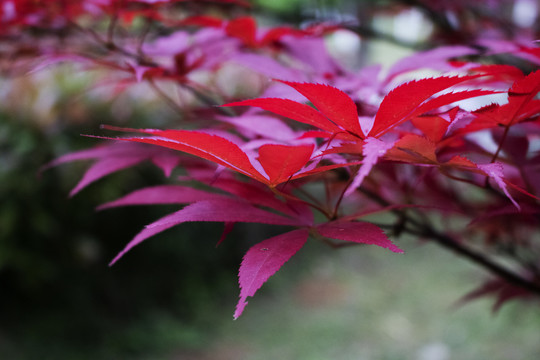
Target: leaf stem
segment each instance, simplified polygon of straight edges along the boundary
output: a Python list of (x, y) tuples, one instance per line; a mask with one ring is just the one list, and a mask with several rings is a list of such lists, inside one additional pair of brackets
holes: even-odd
[(299, 198), (293, 195), (288, 194), (281, 191), (274, 187), (269, 187), (271, 191), (277, 195), (289, 200), (300, 202), (305, 204), (317, 210), (330, 220), (331, 218), (331, 214), (326, 210), (320, 206), (316, 204), (307, 201)]
[(344, 188), (339, 197), (334, 207), (334, 209), (332, 213), (332, 219), (336, 219), (338, 215), (338, 213), (339, 207), (342, 201), (347, 190), (354, 180), (356, 176), (350, 176), (347, 182), (344, 187)]

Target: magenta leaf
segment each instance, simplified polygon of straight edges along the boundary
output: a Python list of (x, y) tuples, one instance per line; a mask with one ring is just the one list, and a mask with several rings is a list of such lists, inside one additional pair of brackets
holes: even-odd
[(56, 159), (45, 166), (44, 169), (60, 165), (64, 163), (83, 160), (97, 160), (85, 173), (80, 181), (70, 193), (70, 196), (74, 196), (85, 187), (105, 176), (115, 172), (138, 164), (146, 160), (150, 160), (163, 171), (166, 176), (169, 176), (174, 168), (180, 163), (180, 156), (167, 149), (144, 145), (145, 144), (114, 143), (106, 145), (102, 145), (88, 150), (84, 150), (67, 154)]
[(265, 240), (250, 248), (245, 255), (239, 270), (240, 298), (234, 314), (234, 319), (237, 319), (242, 313), (247, 304), (246, 297), (253, 297), (257, 290), (273, 275), (306, 243), (309, 233), (308, 229), (298, 229)]
[(46, 165), (45, 165), (44, 169), (60, 165), (69, 162), (82, 160), (97, 159), (107, 157), (118, 157), (125, 156), (129, 154), (133, 155), (136, 151), (136, 146), (141, 146), (147, 149), (149, 148), (144, 145), (113, 143), (114, 144), (100, 145), (90, 149), (69, 153), (55, 159)]
[(182, 204), (191, 203), (202, 200), (209, 200), (219, 198), (224, 198), (224, 196), (219, 194), (207, 192), (189, 187), (176, 185), (160, 185), (137, 190), (126, 195), (116, 200), (101, 205), (96, 209), (102, 210), (114, 207), (136, 205), (171, 204)]
[(235, 223), (236, 222), (225, 222), (224, 227), (224, 229), (221, 236), (216, 245), (217, 248), (226, 238), (229, 233), (233, 230)]
[(255, 223), (261, 223), (277, 225), (297, 225), (297, 220), (272, 213), (253, 206), (247, 202), (241, 200), (229, 199), (223, 199), (203, 200), (190, 205), (177, 212), (163, 218), (146, 227), (150, 228), (162, 226), (171, 223), (177, 224), (192, 221), (242, 222)]
[(165, 176), (168, 177), (170, 176), (174, 168), (178, 166), (180, 162), (180, 158), (178, 154), (176, 154), (171, 151), (164, 149), (156, 148), (156, 154), (149, 159), (158, 167), (163, 171)]
[(397, 253), (403, 253), (403, 250), (393, 244), (379, 227), (371, 223), (365, 222), (353, 222), (335, 221), (319, 225), (317, 228), (318, 232), (325, 237), (351, 242), (375, 245), (385, 248)]
[(390, 149), (394, 146), (394, 142), (389, 143), (372, 137), (370, 137), (365, 140), (363, 147), (363, 152), (364, 158), (361, 166), (353, 181), (346, 191), (345, 195), (347, 196), (354, 192), (362, 183), (364, 179), (370, 172), (373, 166), (377, 163), (378, 159), (384, 155)]
[[(281, 38), (281, 43), (286, 47), (289, 54), (302, 63), (301, 67), (304, 73), (325, 74), (331, 74), (338, 73), (342, 70), (335, 60), (330, 54), (325, 43), (324, 38), (307, 36), (303, 37), (294, 37), (290, 36)], [(290, 80), (293, 78), (286, 78)]]
[(458, 301), (457, 305), (461, 305), (468, 302), (484, 297), (494, 297), (495, 299), (492, 310), (495, 314), (504, 304), (513, 299), (520, 299), (525, 300), (531, 298), (533, 294), (525, 289), (500, 279), (492, 279), (486, 281), (481, 285), (464, 296)]
[(509, 193), (506, 186), (504, 179), (503, 167), (501, 163), (492, 163), (488, 164), (481, 164), (476, 166), (485, 173), (489, 177), (494, 180), (508, 198), (514, 205), (520, 211), (520, 206), (513, 198)]
[(195, 202), (172, 214), (166, 216), (147, 226), (129, 242), (123, 250), (111, 261), (110, 265), (112, 265), (120, 259), (126, 252), (146, 239), (181, 223), (198, 221), (209, 222), (236, 222), (259, 223), (278, 225), (297, 225), (298, 221), (257, 208), (244, 201), (229, 199), (215, 199)]
[(311, 212), (308, 208), (309, 214), (298, 214), (295, 210), (297, 209), (291, 207), (289, 203), (284, 202), (277, 198), (273, 192), (265, 185), (255, 181), (246, 182), (231, 178), (221, 177), (217, 179), (213, 178), (204, 178), (200, 177), (196, 179), (215, 188), (223, 190), (240, 198), (245, 200), (251, 204), (270, 208), (277, 211), (292, 217), (298, 217), (303, 218), (312, 216)]
[[(297, 225), (310, 226), (313, 224), (313, 214), (311, 208), (303, 202), (290, 199), (286, 201), (277, 197), (271, 188), (264, 184), (254, 181), (241, 181), (232, 177), (228, 178), (221, 176), (217, 179), (207, 174), (194, 177), (196, 180), (218, 189), (225, 191), (254, 205), (260, 206), (264, 208), (269, 208), (290, 217), (297, 219)], [(283, 188), (279, 191), (284, 194), (292, 195), (288, 190)]]
[(540, 213), (540, 209), (533, 206), (526, 204), (520, 205), (521, 210), (512, 205), (504, 205), (504, 206), (488, 210), (488, 211), (473, 219), (467, 226), (473, 226), (486, 224), (490, 222), (507, 221), (511, 221), (512, 217), (519, 221), (529, 218), (532, 222), (536, 222), (536, 217)]
[(70, 196), (73, 196), (91, 183), (105, 176), (115, 172), (135, 165), (145, 160), (145, 157), (141, 156), (129, 156), (129, 157), (102, 159), (92, 165), (85, 173), (80, 181), (70, 192)]

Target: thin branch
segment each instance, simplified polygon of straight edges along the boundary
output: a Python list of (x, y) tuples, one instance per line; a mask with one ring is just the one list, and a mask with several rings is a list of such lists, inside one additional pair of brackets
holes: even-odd
[(338, 214), (339, 207), (344, 197), (346, 192), (350, 186), (353, 182), (356, 176), (356, 173), (355, 176), (350, 176), (350, 177), (346, 184), (337, 201), (334, 207), (334, 209), (332, 213), (332, 218), (335, 219), (337, 218)]
[(304, 196), (315, 204), (321, 207), (322, 209), (323, 205), (319, 199), (318, 199), (310, 193), (304, 189), (300, 188), (296, 188), (295, 190)]
[(322, 214), (329, 219), (331, 219), (331, 214), (325, 209), (319, 206), (318, 205), (299, 198), (293, 195), (288, 194), (283, 192), (279, 190), (275, 187), (269, 187), (269, 188), (273, 193), (286, 199), (303, 203), (312, 208), (317, 210)]
[(109, 41), (103, 38), (96, 32), (90, 28), (85, 28), (74, 22), (70, 22), (70, 25), (75, 29), (83, 33), (88, 35), (93, 38), (95, 42), (107, 50), (111, 52), (115, 52), (130, 58), (134, 59), (138, 64), (146, 66), (155, 67), (159, 67), (158, 64), (150, 60), (139, 54), (131, 52), (117, 45), (113, 42), (109, 42)]
[[(451, 250), (487, 270), (491, 273), (510, 283), (521, 287), (535, 294), (540, 295), (540, 285), (513, 272), (481, 254), (459, 242), (447, 235), (437, 231), (428, 222), (420, 222), (410, 216), (406, 211), (399, 209), (390, 210), (401, 217), (404, 221), (403, 232), (413, 235), (420, 236), (432, 240), (436, 243), (446, 248)], [(361, 187), (358, 189), (372, 200), (383, 206), (389, 206), (390, 202), (386, 200), (379, 195)], [(411, 224), (414, 228), (406, 225)]]
[(521, 287), (535, 294), (540, 295), (540, 285), (521, 276), (492, 261), (492, 260), (458, 242), (452, 238), (444, 234), (435, 231), (432, 227), (423, 225), (421, 230), (415, 230), (407, 227), (404, 231), (414, 235), (418, 235), (433, 240), (438, 244), (448, 249), (449, 249), (480, 266), (502, 279), (510, 283)]
[(234, 110), (228, 107), (221, 107), (223, 101), (218, 101), (210, 96), (204, 93), (203, 90), (196, 88), (200, 85), (193, 82), (185, 83), (179, 84), (186, 89), (192, 92), (195, 97), (204, 104), (208, 106), (216, 108), (220, 112), (224, 115), (229, 116), (236, 116)]
[(153, 80), (154, 79), (149, 79), (148, 81), (151, 87), (169, 106), (172, 109), (180, 115), (183, 116), (185, 115), (185, 112), (183, 108), (172, 98), (161, 89)]

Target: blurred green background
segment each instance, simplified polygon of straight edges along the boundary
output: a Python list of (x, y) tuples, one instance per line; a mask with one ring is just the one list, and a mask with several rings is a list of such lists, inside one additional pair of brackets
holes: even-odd
[[(98, 96), (83, 96), (90, 81), (84, 74), (54, 70), (32, 78), (2, 79), (3, 98), (0, 125), (0, 359), (185, 359), (189, 360), (230, 359), (316, 359), (520, 360), (537, 359), (540, 355), (540, 313), (536, 307), (512, 303), (493, 316), (490, 301), (483, 300), (458, 308), (452, 305), (484, 277), (477, 269), (460, 259), (430, 245), (421, 245), (414, 239), (400, 239), (406, 255), (395, 255), (377, 248), (357, 247), (336, 251), (312, 242), (263, 287), (238, 321), (231, 321), (238, 294), (237, 271), (243, 254), (254, 241), (264, 239), (270, 228), (239, 225), (220, 248), (214, 247), (223, 225), (189, 223), (168, 231), (140, 245), (111, 269), (106, 265), (144, 225), (177, 209), (173, 206), (135, 207), (95, 212), (94, 207), (137, 188), (166, 182), (161, 172), (148, 164), (110, 176), (69, 199), (67, 195), (83, 173), (86, 164), (68, 164), (39, 173), (41, 166), (64, 153), (92, 146), (96, 141), (79, 135), (96, 133), (100, 124), (158, 127), (173, 119), (174, 113), (162, 104), (133, 104), (128, 96), (107, 102)], [(347, 2), (306, 0), (260, 1), (266, 14), (297, 22), (316, 13), (322, 17), (347, 13)], [(383, 43), (371, 44), (371, 56), (376, 59), (383, 53), (398, 57), (411, 50)]]

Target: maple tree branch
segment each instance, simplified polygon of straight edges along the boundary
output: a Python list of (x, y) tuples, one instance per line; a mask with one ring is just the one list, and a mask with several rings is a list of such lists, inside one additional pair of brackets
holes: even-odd
[(500, 278), (510, 283), (521, 287), (536, 295), (540, 295), (540, 285), (513, 272), (494, 262), (490, 259), (458, 242), (449, 236), (438, 232), (430, 226), (424, 224), (420, 230), (416, 230), (409, 228), (405, 228), (405, 231), (410, 234), (417, 235), (428, 238), (435, 241), (438, 244), (446, 248), (451, 250), (486, 269)]
[(68, 23), (76, 30), (80, 32), (90, 36), (94, 41), (107, 50), (114, 53), (115, 52), (117, 53), (133, 59), (139, 64), (142, 65), (154, 67), (158, 67), (158, 64), (145, 58), (143, 54), (139, 54), (133, 53), (119, 46), (115, 43), (105, 39), (95, 31), (90, 28), (85, 28), (81, 26), (75, 22), (72, 21)]
[[(445, 248), (453, 251), (463, 257), (482, 267), (498, 277), (512, 284), (522, 287), (530, 292), (540, 296), (540, 285), (535, 282), (517, 274), (511, 271), (483, 255), (468, 247), (449, 236), (436, 230), (426, 221), (420, 222), (413, 218), (404, 209), (392, 209), (391, 211), (400, 217), (400, 221), (403, 222), (400, 229), (406, 233), (423, 237), (431, 240)], [(379, 195), (361, 186), (358, 190), (372, 200), (383, 206), (391, 206), (390, 202), (386, 200)], [(406, 224), (412, 224), (415, 228), (412, 228)]]
[(301, 188), (296, 188), (295, 190), (304, 196), (315, 204), (321, 208), (323, 208), (323, 204), (314, 196), (307, 191)]
[(348, 180), (343, 189), (334, 207), (333, 214), (332, 212), (332, 217), (333, 219), (337, 218), (338, 214), (339, 207), (344, 197), (347, 190), (353, 182), (355, 178), (355, 176), (350, 176), (349, 180)]
[[(210, 97), (206, 95), (200, 90), (199, 90), (192, 84), (180, 84), (183, 88), (189, 91), (200, 101), (207, 105), (211, 106), (215, 108), (220, 112), (225, 115), (232, 116), (236, 115), (232, 109), (227, 107), (219, 107), (219, 104)], [(148, 79), (148, 81), (153, 90), (176, 112), (181, 115), (185, 115), (185, 109), (181, 106), (170, 96), (166, 93), (157, 85), (153, 79)]]
[(501, 152), (505, 141), (508, 135), (510, 129), (510, 125), (506, 126), (499, 143), (498, 147), (491, 160), (490, 163), (494, 163), (498, 157), (499, 153)]
[(488, 186), (486, 185), (481, 185), (477, 183), (472, 180), (466, 178), (460, 177), (453, 175), (448, 171), (443, 168), (440, 169), (441, 174), (451, 179), (456, 181), (465, 183), (481, 188), (485, 188)]

